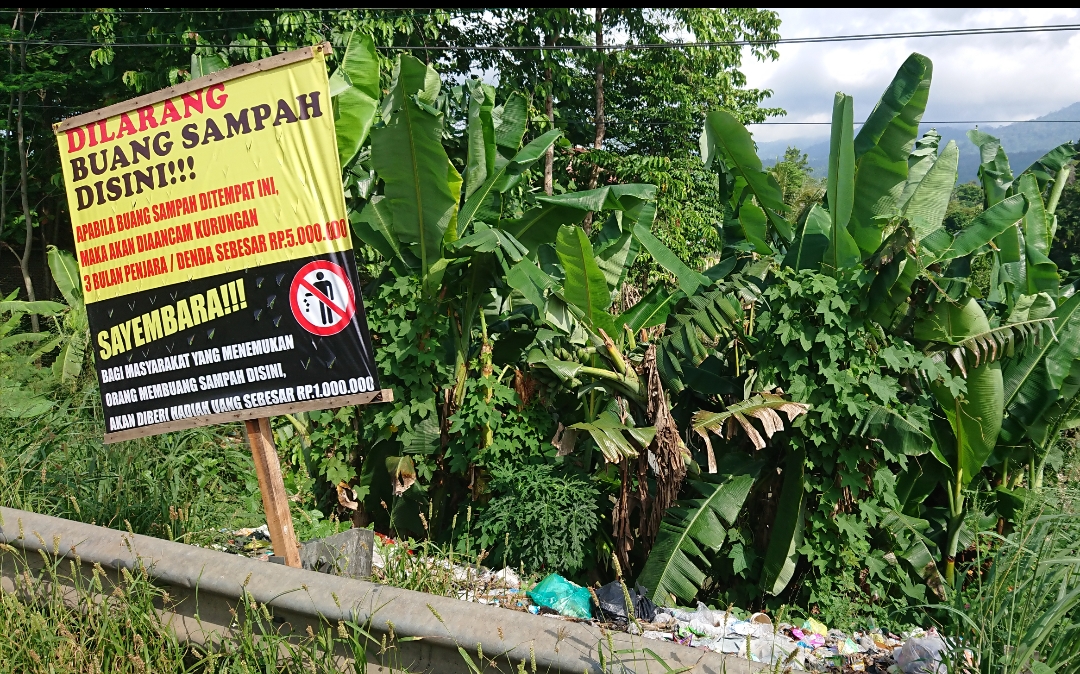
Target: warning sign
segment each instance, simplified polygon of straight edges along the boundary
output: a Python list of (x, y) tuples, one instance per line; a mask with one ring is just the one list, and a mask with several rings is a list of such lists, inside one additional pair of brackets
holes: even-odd
[(355, 314), (355, 298), (352, 284), (348, 280), (345, 271), (338, 265), (326, 260), (317, 260), (309, 263), (300, 269), (294, 278), (291, 287), (290, 298), (293, 314), (299, 325), (312, 334), (326, 336), (337, 334), (347, 326)]
[(332, 97), (326, 68), (327, 43), (226, 69), (55, 124), (105, 421), (107, 443), (188, 428), (383, 400), (360, 293), (338, 157)]

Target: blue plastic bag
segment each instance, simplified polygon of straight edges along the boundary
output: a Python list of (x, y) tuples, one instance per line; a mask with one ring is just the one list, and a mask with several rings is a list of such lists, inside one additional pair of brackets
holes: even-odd
[(582, 619), (591, 619), (591, 596), (588, 589), (577, 585), (556, 574), (550, 574), (533, 588), (528, 595), (537, 605), (550, 608), (565, 616)]

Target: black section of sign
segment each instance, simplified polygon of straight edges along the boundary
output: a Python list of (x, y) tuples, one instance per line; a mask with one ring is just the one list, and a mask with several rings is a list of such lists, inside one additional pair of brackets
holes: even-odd
[[(87, 305), (107, 433), (199, 416), (374, 391), (380, 388), (352, 251), (272, 264), (154, 289)], [(327, 260), (345, 269), (354, 288), (356, 311), (345, 330), (329, 336), (315, 336), (298, 324), (289, 303), (290, 287), (297, 272), (313, 260)]]

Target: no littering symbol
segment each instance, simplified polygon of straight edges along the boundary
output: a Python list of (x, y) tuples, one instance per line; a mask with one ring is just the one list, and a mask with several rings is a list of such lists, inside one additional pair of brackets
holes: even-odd
[(329, 336), (341, 332), (350, 322), (356, 311), (354, 291), (347, 278), (346, 272), (338, 265), (328, 261), (318, 260), (304, 265), (296, 274), (291, 285), (290, 302), (293, 314), (299, 324), (310, 333), (322, 336)]

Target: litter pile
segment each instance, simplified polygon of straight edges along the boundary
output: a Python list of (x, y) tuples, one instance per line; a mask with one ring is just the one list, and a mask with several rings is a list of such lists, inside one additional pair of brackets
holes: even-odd
[[(657, 607), (648, 598), (648, 592), (639, 586), (634, 589), (616, 581), (599, 588), (582, 587), (554, 573), (529, 588), (511, 567), (496, 571), (481, 566), (453, 564), (444, 559), (415, 557), (412, 549), (377, 533), (370, 567), (378, 580), (394, 555), (408, 554), (411, 566), (421, 565), (447, 574), (459, 599), (565, 620), (584, 621), (626, 631), (650, 639), (664, 640), (742, 658), (777, 667), (778, 671), (863, 672), (870, 674), (944, 674), (943, 656), (947, 643), (932, 629), (897, 635), (875, 629), (850, 634), (831, 628), (812, 618), (799, 625), (782, 622), (776, 625), (769, 616), (759, 612), (742, 619), (733, 611), (714, 610), (699, 602), (696, 609)], [(235, 531), (228, 551), (260, 558), (268, 553), (268, 538), (264, 528)]]

